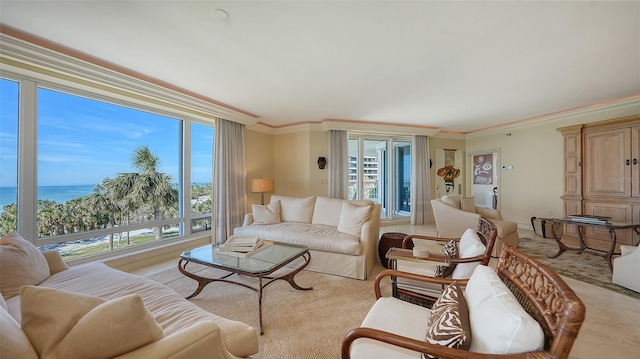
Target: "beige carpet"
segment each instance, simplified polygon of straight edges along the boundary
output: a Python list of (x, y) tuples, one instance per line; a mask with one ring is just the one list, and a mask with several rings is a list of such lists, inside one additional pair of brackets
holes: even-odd
[[(375, 301), (373, 282), (377, 274), (385, 268), (377, 264), (368, 280), (364, 281), (305, 271), (296, 275), (296, 281), (301, 287), (313, 286), (314, 290), (304, 291), (295, 290), (285, 281), (279, 280), (266, 287), (263, 294), (263, 315), (264, 335), (259, 337), (260, 352), (252, 358), (259, 359), (281, 359), (285, 358), (308, 359), (339, 359), (341, 342), (348, 331), (359, 326), (368, 311)], [(220, 282), (210, 283), (198, 296), (190, 300), (203, 309), (227, 318), (240, 321), (259, 329), (258, 312), (258, 298), (257, 293), (243, 287)], [(182, 275), (175, 267), (149, 277), (166, 285), (185, 297), (191, 294), (197, 286), (195, 281)], [(219, 276), (224, 272), (200, 266), (202, 276)], [(257, 278), (243, 278), (235, 275), (231, 278), (253, 285), (257, 284)], [(383, 294), (390, 295), (390, 285), (388, 280), (383, 288)], [(190, 264), (193, 271), (196, 265)]]

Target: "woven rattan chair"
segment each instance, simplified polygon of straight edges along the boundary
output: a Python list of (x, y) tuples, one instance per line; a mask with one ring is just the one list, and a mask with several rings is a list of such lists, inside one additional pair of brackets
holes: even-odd
[[(512, 247), (506, 247), (502, 250), (496, 270), (498, 277), (503, 281), (525, 311), (540, 324), (544, 337), (544, 349), (539, 351), (517, 354), (496, 355), (476, 353), (464, 350), (451, 348), (401, 336), (384, 330), (364, 327), (354, 329), (347, 334), (342, 343), (342, 359), (351, 358), (351, 346), (358, 340), (366, 339), (385, 343), (399, 350), (399, 357), (407, 357), (406, 349), (416, 353), (415, 358), (420, 358), (422, 353), (427, 353), (440, 358), (464, 358), (479, 359), (502, 358), (525, 359), (567, 358), (585, 317), (585, 306), (568, 285), (555, 273), (541, 263)], [(452, 280), (444, 278), (436, 278), (389, 270), (385, 270), (379, 274), (374, 284), (375, 296), (381, 298), (380, 281), (387, 277), (399, 276), (441, 284), (450, 284)], [(468, 280), (458, 281), (459, 285), (466, 285)], [(410, 307), (422, 308), (416, 305), (406, 304)], [(376, 359), (369, 355), (368, 359)]]
[[(442, 286), (425, 284), (421, 286), (419, 285), (406, 285), (402, 282), (408, 282), (401, 279), (394, 286), (394, 296), (403, 300), (430, 308), (442, 291)], [(481, 255), (465, 258), (451, 258), (451, 264), (470, 263), (477, 262), (483, 265), (488, 265), (491, 258), (491, 253), (497, 238), (497, 229), (495, 225), (483, 217), (480, 217), (476, 231), (481, 241), (486, 247), (486, 252)], [(450, 241), (452, 238), (443, 238), (420, 235), (407, 235), (402, 242), (402, 248), (412, 248), (414, 239), (426, 240), (441, 243)], [(411, 269), (406, 269), (401, 267), (397, 269), (412, 273)], [(432, 266), (429, 266), (426, 270), (433, 274)], [(419, 272), (415, 274), (426, 274), (423, 272)], [(459, 242), (459, 237), (455, 239)]]

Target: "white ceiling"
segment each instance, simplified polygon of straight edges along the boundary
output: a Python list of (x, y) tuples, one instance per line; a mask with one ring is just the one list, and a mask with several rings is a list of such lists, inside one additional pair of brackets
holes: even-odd
[[(202, 95), (254, 115), (263, 123), (275, 127), (293, 123), (322, 121), (327, 119), (434, 127), (446, 130), (467, 132), (640, 94), (640, 1), (613, 2), (541, 1), (481, 1), (459, 2), (429, 1), (5, 1), (0, 2), (0, 21), (5, 25)], [(211, 13), (216, 9), (224, 9), (230, 16), (225, 22)]]

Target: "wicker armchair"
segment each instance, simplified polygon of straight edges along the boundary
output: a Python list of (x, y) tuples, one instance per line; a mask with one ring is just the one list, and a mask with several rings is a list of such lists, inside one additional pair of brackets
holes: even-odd
[[(442, 291), (443, 286), (403, 278), (397, 279), (393, 278), (393, 296), (403, 300), (430, 308)], [(485, 246), (486, 250), (483, 254), (465, 258), (452, 258), (450, 262), (454, 265), (465, 263), (476, 263), (484, 265), (488, 265), (497, 236), (497, 228), (493, 223), (483, 217), (480, 217), (476, 231), (477, 235)], [(395, 269), (416, 274), (428, 276), (433, 276), (434, 270), (432, 265), (419, 265), (422, 263), (406, 263), (398, 262)], [(415, 244), (414, 239), (431, 241), (441, 243), (450, 241), (450, 238), (443, 238), (420, 235), (407, 235), (402, 242), (402, 248), (412, 248)], [(456, 238), (457, 242), (461, 239)]]
[[(544, 338), (544, 345), (542, 350), (518, 354), (483, 354), (429, 343), (416, 337), (412, 338), (384, 330), (386, 325), (393, 327), (393, 323), (385, 322), (380, 323), (382, 328), (362, 327), (354, 329), (347, 334), (343, 340), (341, 349), (343, 359), (352, 358), (351, 352), (358, 345), (377, 344), (398, 353), (394, 358), (421, 358), (424, 352), (440, 358), (466, 358), (479, 359), (500, 358), (529, 359), (558, 358), (563, 359), (567, 358), (585, 317), (585, 307), (583, 303), (562, 279), (555, 273), (534, 259), (512, 247), (505, 247), (501, 252), (496, 272), (500, 280), (505, 283), (523, 309), (536, 321), (540, 324)], [(385, 277), (398, 276), (440, 284), (448, 284), (454, 281), (444, 278), (429, 278), (413, 274), (389, 270), (384, 270), (376, 279), (374, 285), (375, 294), (379, 301), (384, 300), (403, 302), (395, 298), (381, 297), (380, 283)], [(404, 305), (412, 311), (429, 310), (406, 302)], [(393, 313), (389, 315), (399, 322), (407, 318), (398, 318)], [(460, 280), (458, 285), (467, 285), (469, 280)], [(368, 354), (366, 359), (375, 359), (376, 355)], [(379, 354), (389, 356), (388, 349), (386, 354)], [(403, 322), (401, 326), (409, 326)], [(361, 359), (357, 355), (352, 357)]]

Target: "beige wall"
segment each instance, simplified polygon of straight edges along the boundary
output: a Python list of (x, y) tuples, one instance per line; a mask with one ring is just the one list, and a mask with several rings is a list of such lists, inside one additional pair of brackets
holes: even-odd
[(585, 112), (534, 125), (516, 125), (488, 133), (467, 136), (465, 143), (467, 174), (467, 194), (471, 193), (470, 161), (468, 156), (475, 152), (499, 149), (499, 165), (511, 165), (514, 169), (507, 171), (499, 170), (499, 207), (504, 219), (517, 222), (520, 227), (531, 228), (530, 220), (532, 216), (540, 217), (563, 216), (563, 204), (561, 198), (564, 190), (563, 177), (563, 149), (562, 136), (556, 129), (560, 127), (575, 124), (593, 122), (631, 115), (639, 112), (638, 104), (634, 106), (619, 107)]
[[(245, 132), (245, 141), (247, 180), (247, 190), (248, 208), (251, 209), (251, 204), (260, 204), (261, 195), (258, 193), (251, 193), (250, 184), (252, 179), (259, 178), (273, 178), (274, 174), (273, 154), (274, 150), (273, 139), (272, 135), (248, 129)], [(270, 194), (265, 193), (265, 203), (269, 203)], [(276, 192), (278, 189), (278, 184), (274, 178)]]
[[(499, 171), (499, 208), (506, 220), (515, 221), (522, 228), (531, 228), (530, 220), (532, 216), (540, 217), (561, 216), (563, 212), (562, 196), (563, 184), (562, 135), (555, 129), (568, 125), (593, 122), (640, 113), (640, 107), (637, 102), (630, 105), (593, 109), (569, 115), (556, 116), (553, 120), (547, 120), (528, 125), (518, 124), (497, 130), (467, 135), (463, 139), (450, 135), (437, 135), (430, 138), (430, 154), (433, 159), (436, 148), (455, 148), (464, 151), (465, 160), (463, 194), (472, 195), (470, 159), (471, 154), (488, 150), (497, 150), (499, 154), (499, 165), (512, 165), (514, 170)], [(275, 182), (275, 193), (290, 196), (325, 196), (327, 192), (328, 169), (319, 170), (316, 161), (319, 156), (326, 156), (329, 163), (333, 160), (328, 157), (328, 131), (303, 130), (291, 133), (271, 135), (247, 129), (247, 189), (251, 178), (272, 177)], [(259, 203), (261, 195), (248, 192), (248, 205)], [(435, 168), (431, 168), (431, 184), (435, 183)], [(265, 194), (265, 202), (269, 202), (270, 194)], [(432, 198), (435, 194), (435, 189), (431, 188)]]

